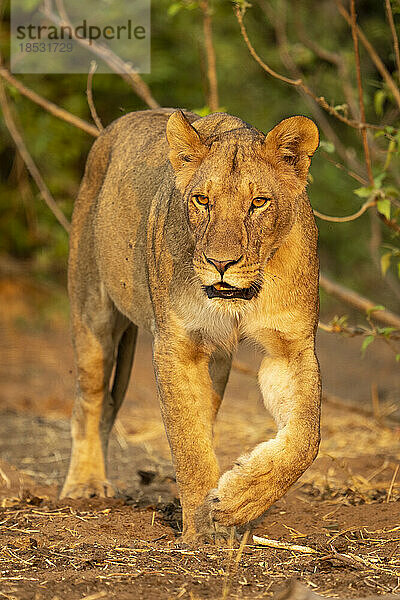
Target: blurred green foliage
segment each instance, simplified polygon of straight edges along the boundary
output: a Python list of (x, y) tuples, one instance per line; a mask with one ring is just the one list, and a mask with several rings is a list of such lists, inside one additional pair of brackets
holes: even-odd
[[(293, 87), (267, 76), (251, 57), (241, 36), (231, 0), (215, 0), (211, 3), (221, 108), (251, 123), (265, 132), (283, 118), (295, 114), (313, 116), (308, 105)], [(207, 77), (201, 13), (198, 2), (187, 0), (152, 0), (152, 73), (144, 77), (160, 105), (196, 109), (203, 114), (207, 113)], [(53, 277), (64, 278), (67, 256), (67, 236), (45, 205), (16, 153), (8, 132), (1, 121), (0, 158), (0, 251), (18, 258), (31, 259), (33, 270)], [(287, 14), (288, 51), (312, 89), (347, 114), (341, 79), (335, 65), (319, 57), (298, 38), (298, 24), (300, 20), (309, 39), (316, 41), (322, 48), (341, 55), (349, 69), (351, 86), (356, 92), (356, 77), (351, 33), (347, 24), (338, 12), (334, 0), (289, 0)], [(87, 134), (50, 115), (8, 86), (27, 145), (51, 191), (69, 218), (92, 140)], [(391, 290), (385, 284), (383, 276), (394, 276), (399, 260), (398, 245), (392, 230), (382, 227), (383, 274), (379, 270), (379, 262), (370, 258), (371, 221), (368, 213), (354, 222), (339, 224), (317, 220), (320, 231), (320, 249), (322, 268), (335, 279), (364, 293), (371, 294), (389, 307), (394, 307)], [(344, 162), (336, 155), (334, 145), (322, 136), (321, 148), (313, 160), (309, 195), (314, 209), (329, 215), (347, 215), (356, 211), (372, 191), (357, 191), (365, 187), (331, 162)], [(46, 98), (87, 120), (91, 121), (85, 93), (86, 75), (24, 75), (17, 78)], [(118, 75), (94, 75), (93, 91), (96, 107), (103, 123), (107, 124), (127, 112), (147, 108)], [(367, 122), (399, 126), (399, 112), (387, 87), (382, 81), (366, 52), (360, 48)], [(398, 84), (391, 36), (385, 14), (384, 3), (373, 0), (357, 0), (358, 22)], [(274, 69), (283, 74), (289, 74), (281, 60), (274, 29), (262, 9), (264, 3), (254, 0), (246, 12), (245, 21), (252, 43), (262, 58)], [(375, 138), (377, 150), (373, 163), (374, 175), (382, 173), (386, 161), (388, 145), (392, 139), (391, 171), (387, 170), (384, 185), (390, 187), (393, 198), (398, 200), (398, 140), (393, 143), (393, 133)], [(364, 161), (360, 133), (327, 115), (329, 122), (349, 154)], [(8, 26), (5, 13), (1, 39), (2, 52), (7, 56)], [(271, 5), (279, 13), (282, 0), (272, 0)], [(397, 0), (393, 4), (394, 13), (400, 13)], [(391, 218), (395, 217), (396, 207), (389, 207)]]

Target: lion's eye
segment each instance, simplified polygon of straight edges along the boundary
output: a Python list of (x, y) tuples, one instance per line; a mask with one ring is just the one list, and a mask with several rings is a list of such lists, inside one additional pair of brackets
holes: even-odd
[(209, 203), (209, 199), (207, 196), (199, 194), (197, 194), (192, 196), (193, 199), (198, 205), (203, 206), (207, 206)]
[(267, 197), (257, 197), (253, 199), (252, 203), (251, 208), (256, 208), (267, 207), (272, 203), (272, 199)]

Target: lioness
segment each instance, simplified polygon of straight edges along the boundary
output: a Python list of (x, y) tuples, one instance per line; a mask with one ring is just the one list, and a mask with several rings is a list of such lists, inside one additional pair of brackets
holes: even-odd
[[(311, 157), (319, 144), (318, 129), (310, 119), (299, 115), (282, 121), (266, 135), (233, 116), (217, 113), (202, 118), (187, 112), (165, 109), (130, 113), (111, 124), (97, 139), (90, 153), (73, 216), (70, 247), (69, 278), (73, 338), (77, 371), (77, 394), (72, 421), (73, 451), (61, 497), (110, 496), (114, 491), (107, 479), (105, 464), (109, 434), (128, 385), (139, 324), (154, 335), (153, 359), (162, 413), (172, 453), (183, 512), (183, 540), (190, 544), (258, 517), (294, 483), (315, 458), (319, 446), (320, 378), (314, 343), (318, 314), (318, 283), (317, 230), (305, 189)], [(213, 446), (213, 428), (230, 370), (232, 352), (241, 338), (253, 339), (265, 353), (258, 377), (265, 404), (275, 419), (279, 430), (274, 439), (258, 444), (250, 454), (241, 457), (221, 478)], [(114, 365), (116, 373), (110, 390), (109, 383)]]

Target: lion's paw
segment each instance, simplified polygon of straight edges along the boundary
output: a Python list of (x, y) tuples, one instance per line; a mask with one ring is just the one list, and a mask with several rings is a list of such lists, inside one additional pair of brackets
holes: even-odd
[(195, 516), (195, 531), (188, 532), (178, 541), (178, 545), (186, 547), (196, 547), (209, 544), (221, 546), (226, 546), (234, 543), (238, 541), (238, 535), (234, 527), (228, 527), (223, 524), (216, 522), (211, 515), (211, 507), (207, 498), (204, 503), (197, 509)]
[(114, 497), (116, 492), (112, 484), (106, 480), (96, 480), (95, 479), (84, 482), (65, 483), (60, 495), (60, 498), (70, 498), (74, 499), (98, 497), (102, 498), (109, 497)]
[(245, 524), (257, 518), (268, 509), (271, 504), (287, 490), (282, 490), (282, 494), (278, 493), (267, 477), (252, 477), (240, 468), (235, 467), (222, 476), (216, 489), (211, 491), (208, 496), (208, 502), (210, 506), (210, 514), (213, 521), (228, 526)]
[(217, 523), (216, 523), (206, 531), (204, 530), (200, 533), (185, 534), (176, 542), (175, 546), (180, 549), (189, 549), (212, 545), (221, 547), (236, 546), (240, 540), (234, 527), (226, 527)]

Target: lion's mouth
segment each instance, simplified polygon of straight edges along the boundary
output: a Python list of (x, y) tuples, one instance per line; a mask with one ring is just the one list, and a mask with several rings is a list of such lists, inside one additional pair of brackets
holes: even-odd
[(209, 299), (215, 298), (230, 299), (239, 299), (250, 300), (257, 294), (258, 290), (257, 286), (246, 288), (237, 288), (230, 285), (224, 282), (220, 282), (213, 285), (204, 287), (204, 288)]

